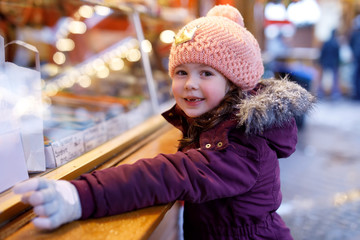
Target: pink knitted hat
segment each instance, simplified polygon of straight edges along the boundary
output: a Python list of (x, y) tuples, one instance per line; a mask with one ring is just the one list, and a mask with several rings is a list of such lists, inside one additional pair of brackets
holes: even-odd
[(171, 48), (169, 59), (169, 75), (173, 77), (176, 66), (187, 63), (199, 63), (208, 65), (220, 72), (236, 85), (245, 91), (253, 89), (262, 76), (264, 72), (260, 49), (258, 43), (252, 34), (245, 29), (243, 19), (239, 11), (234, 7), (227, 5), (219, 5), (212, 8), (206, 16), (194, 20), (182, 28), (175, 37), (175, 40)]

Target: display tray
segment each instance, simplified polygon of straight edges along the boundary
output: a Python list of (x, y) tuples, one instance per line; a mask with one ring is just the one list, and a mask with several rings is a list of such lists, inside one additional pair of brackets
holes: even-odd
[[(46, 173), (45, 177), (52, 179), (64, 179), (68, 180), (76, 178), (83, 173), (97, 169), (101, 169), (123, 164), (133, 163), (137, 160), (141, 158), (153, 157), (159, 153), (171, 153), (176, 151), (177, 141), (180, 137), (180, 132), (169, 124), (160, 116), (154, 116), (138, 126), (126, 132), (120, 136), (68, 163), (60, 167)], [(131, 225), (140, 220), (143, 230), (128, 227), (124, 233), (118, 232), (120, 234), (136, 234), (137, 238), (128, 238), (124, 235), (124, 238), (117, 234), (115, 239), (144, 239), (145, 235), (150, 234), (171, 206), (172, 205), (158, 206), (152, 208), (144, 209), (108, 218), (108, 220), (104, 219), (94, 219), (86, 221), (78, 221), (66, 225), (50, 233), (45, 233), (37, 230), (30, 221), (34, 216), (33, 212), (25, 205), (20, 202), (20, 197), (14, 194), (10, 190), (0, 196), (0, 223), (13, 219), (0, 228), (0, 239), (44, 239), (48, 239), (54, 235), (58, 239), (67, 239), (74, 234), (81, 234), (76, 238), (93, 239), (94, 230), (93, 223), (98, 222), (102, 227), (98, 229), (99, 234), (104, 233), (101, 229), (108, 229), (109, 231), (118, 224), (122, 225), (127, 224)], [(25, 211), (23, 215), (17, 216), (21, 211)], [(144, 232), (138, 236), (139, 231)]]

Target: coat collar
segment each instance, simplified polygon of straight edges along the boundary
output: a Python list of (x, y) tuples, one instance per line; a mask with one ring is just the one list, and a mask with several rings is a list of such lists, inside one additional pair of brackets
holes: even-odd
[(165, 119), (166, 120), (175, 127), (177, 128), (182, 132), (186, 131), (187, 130), (187, 126), (188, 124), (186, 120), (187, 120), (187, 118), (183, 111), (179, 108), (177, 104), (175, 104), (172, 108), (162, 113), (162, 115)]
[(275, 80), (277, 79), (267, 79), (260, 81), (256, 92), (250, 92), (246, 98), (241, 100), (236, 106), (238, 110), (236, 114), (239, 126), (244, 126), (246, 133), (260, 133), (272, 126), (281, 126), (291, 121), (295, 117), (299, 117), (305, 114), (312, 109), (316, 100), (308, 91), (296, 83), (285, 79)]
[[(234, 118), (230, 119), (224, 121), (220, 123), (215, 127), (205, 132), (201, 133), (200, 140), (199, 144), (201, 149), (215, 150), (219, 150), (224, 149), (228, 146), (228, 134), (230, 130), (237, 127), (238, 121)], [(184, 133), (187, 129), (188, 125), (188, 121), (191, 121), (191, 118), (186, 117), (183, 111), (175, 104), (171, 109), (163, 113), (162, 116), (170, 123)], [(184, 151), (188, 149), (193, 148), (193, 146), (188, 146)]]

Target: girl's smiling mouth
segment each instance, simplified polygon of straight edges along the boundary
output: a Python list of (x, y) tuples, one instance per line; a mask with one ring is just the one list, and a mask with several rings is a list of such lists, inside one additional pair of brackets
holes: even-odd
[(184, 98), (185, 101), (190, 102), (198, 102), (204, 100), (204, 98)]

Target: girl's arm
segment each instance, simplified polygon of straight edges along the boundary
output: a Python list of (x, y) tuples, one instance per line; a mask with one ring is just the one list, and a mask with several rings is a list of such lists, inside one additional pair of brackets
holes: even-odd
[(254, 185), (258, 175), (259, 161), (248, 156), (240, 156), (234, 151), (233, 146), (229, 146), (226, 150), (219, 151), (197, 150), (191, 150), (185, 153), (179, 152), (172, 154), (161, 154), (151, 159), (142, 159), (131, 165), (123, 165), (94, 172), (90, 174), (82, 175), (80, 179), (72, 181), (79, 193), (82, 209), (82, 218), (97, 217), (116, 214), (158, 204), (163, 204), (178, 200), (184, 200), (192, 202), (203, 202), (218, 198), (234, 196), (246, 192)]
[(53, 229), (63, 224), (80, 218), (99, 217), (116, 214), (158, 204), (163, 204), (178, 200), (185, 200), (191, 202), (203, 202), (218, 198), (234, 196), (248, 191), (256, 181), (258, 174), (259, 163), (248, 155), (240, 156), (234, 151), (235, 147), (231, 144), (227, 149), (219, 151), (199, 150), (191, 150), (185, 153), (179, 152), (172, 154), (161, 154), (151, 159), (142, 159), (131, 165), (123, 165), (94, 172), (90, 174), (82, 175), (80, 179), (69, 182), (61, 180), (57, 181), (43, 178), (34, 178), (14, 186), (14, 192), (22, 195), (22, 201), (32, 205), (37, 216), (34, 220), (35, 226), (41, 229)]

